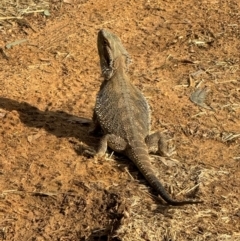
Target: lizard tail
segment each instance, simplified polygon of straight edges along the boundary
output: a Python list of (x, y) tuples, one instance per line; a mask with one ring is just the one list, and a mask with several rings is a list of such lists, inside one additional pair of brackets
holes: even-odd
[(151, 165), (149, 155), (147, 151), (146, 150), (147, 148), (138, 147), (131, 150), (129, 154), (129, 158), (131, 155), (131, 159), (138, 168), (139, 170), (155, 191), (157, 191), (158, 195), (160, 195), (162, 199), (170, 205), (175, 206), (180, 206), (188, 204), (194, 204), (203, 203), (203, 201), (186, 200), (180, 201), (172, 199), (167, 192), (162, 184), (158, 179), (155, 174)]

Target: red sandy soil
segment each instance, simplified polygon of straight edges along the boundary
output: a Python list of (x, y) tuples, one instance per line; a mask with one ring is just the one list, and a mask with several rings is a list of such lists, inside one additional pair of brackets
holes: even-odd
[[(108, 0), (88, 1), (71, 0), (62, 2), (52, 1), (50, 8), (51, 16), (47, 17), (38, 13), (26, 16), (25, 19), (33, 29), (11, 20), (11, 27), (2, 24), (0, 32), (0, 125), (0, 240), (141, 240), (185, 241), (190, 240), (233, 241), (240, 240), (240, 147), (240, 71), (239, 67), (240, 39), (240, 2), (231, 0), (226, 1), (179, 1), (124, 0), (114, 1)], [(96, 94), (102, 81), (96, 44), (97, 32), (102, 28), (107, 28), (119, 36), (133, 60), (129, 73), (131, 80), (144, 94), (147, 98), (152, 110), (152, 129), (164, 131), (171, 137), (177, 151), (170, 159), (161, 159), (153, 158), (153, 164), (160, 179), (172, 196), (178, 199), (194, 198), (203, 200), (204, 204), (175, 207), (168, 207), (156, 198), (156, 193), (152, 190), (133, 164), (125, 157), (114, 154), (111, 160), (105, 159), (97, 160), (83, 155), (83, 150), (97, 147), (99, 139), (88, 135), (89, 123), (84, 122), (92, 117)], [(209, 110), (192, 103), (189, 98), (195, 90), (206, 86), (209, 90), (206, 102)], [(5, 45), (21, 39), (28, 41), (8, 49)]]

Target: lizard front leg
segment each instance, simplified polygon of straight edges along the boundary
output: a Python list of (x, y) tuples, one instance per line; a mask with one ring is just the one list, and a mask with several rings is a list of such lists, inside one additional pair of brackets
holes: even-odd
[(97, 121), (97, 117), (95, 111), (94, 111), (92, 120), (92, 124), (89, 131), (89, 134), (95, 136), (101, 136), (102, 134), (102, 129), (98, 120)]

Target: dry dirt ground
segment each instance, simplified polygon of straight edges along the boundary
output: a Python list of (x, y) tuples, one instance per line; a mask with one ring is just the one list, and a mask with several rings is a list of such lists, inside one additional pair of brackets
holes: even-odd
[[(80, 240), (137, 240), (183, 241), (190, 240), (203, 241), (233, 241), (240, 240), (240, 88), (240, 2), (236, 0), (223, 0), (189, 1), (175, 0), (162, 1), (152, 0), (68, 0), (64, 1), (52, 0), (49, 5), (50, 14), (35, 10), (28, 14), (21, 10), (18, 16), (23, 16), (24, 20), (11, 19), (5, 7), (1, 5), (0, 40), (0, 223), (0, 240)], [(169, 158), (153, 158), (152, 162), (159, 178), (172, 196), (178, 199), (194, 198), (203, 200), (204, 204), (175, 207), (168, 206), (159, 200), (135, 167), (127, 158), (115, 154), (110, 158), (99, 160), (83, 155), (83, 150), (97, 147), (99, 139), (88, 135), (89, 125), (88, 121), (92, 116), (96, 94), (102, 81), (96, 44), (97, 32), (102, 28), (109, 29), (121, 38), (133, 61), (130, 67), (131, 80), (146, 96), (152, 109), (152, 129), (165, 131), (176, 148), (175, 154)], [(206, 88), (208, 92), (204, 106), (196, 105), (189, 98), (196, 90)], [(28, 41), (15, 42), (23, 39)]]

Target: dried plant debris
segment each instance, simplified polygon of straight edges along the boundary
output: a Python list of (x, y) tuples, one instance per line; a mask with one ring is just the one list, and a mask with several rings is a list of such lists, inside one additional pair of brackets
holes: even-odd
[(240, 137), (240, 135), (238, 132), (237, 134), (224, 132), (223, 134), (222, 132), (222, 141), (225, 142), (231, 141), (235, 139)]
[(72, 116), (68, 118), (67, 121), (71, 123), (86, 124), (91, 124), (92, 122), (92, 120), (87, 118), (75, 116)]
[(24, 15), (37, 12), (44, 12), (49, 9), (49, 1), (41, 0), (35, 0), (37, 1), (29, 0), (18, 0), (20, 1), (14, 0), (1, 0), (0, 11), (0, 23), (13, 19), (21, 19)]
[(21, 28), (25, 28), (24, 27), (32, 29), (32, 31), (36, 32), (36, 31), (26, 19), (16, 19), (16, 21)]
[(190, 97), (190, 100), (194, 103), (206, 109), (212, 110), (212, 107), (208, 106), (205, 102), (206, 97), (207, 95), (210, 91), (211, 90), (206, 87), (205, 87), (202, 89), (198, 88), (195, 92), (194, 91)]
[(14, 46), (19, 45), (23, 43), (29, 41), (26, 39), (20, 39), (22, 40), (17, 40), (13, 42), (6, 44), (6, 48), (9, 49), (10, 49)]
[(9, 58), (5, 52), (3, 48), (0, 47), (0, 54), (4, 59), (8, 60)]

